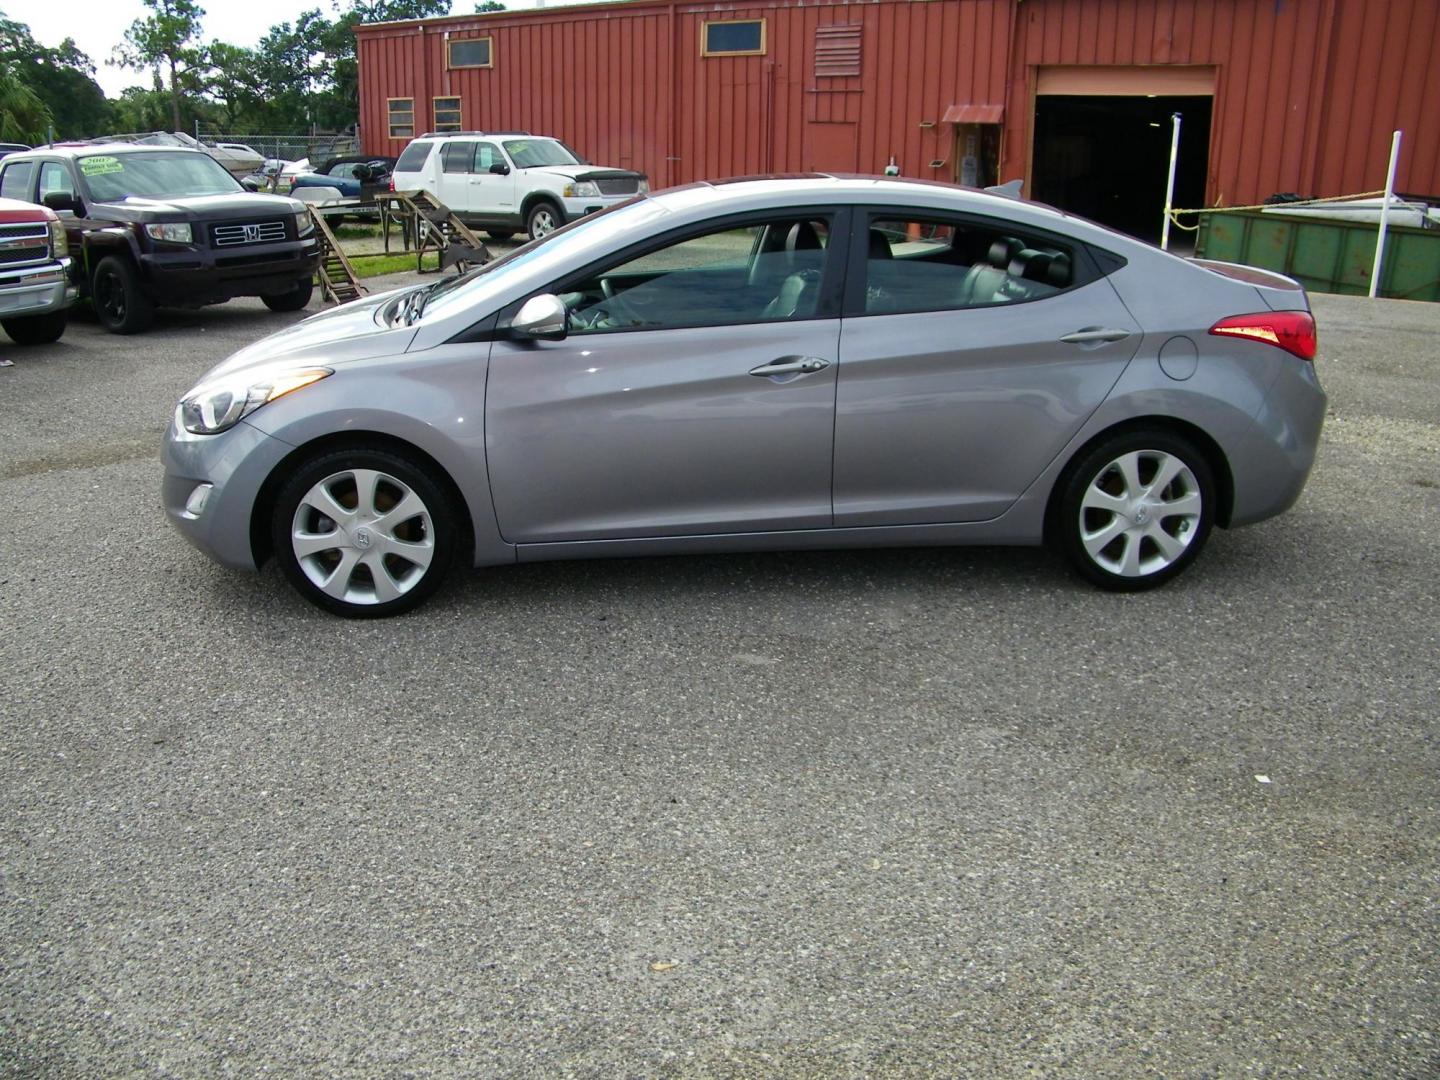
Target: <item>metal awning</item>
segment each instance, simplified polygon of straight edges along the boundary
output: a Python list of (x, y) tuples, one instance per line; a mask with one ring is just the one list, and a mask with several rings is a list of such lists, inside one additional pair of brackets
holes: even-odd
[(989, 104), (951, 104), (945, 113), (941, 122), (949, 124), (1002, 124), (1004, 105)]

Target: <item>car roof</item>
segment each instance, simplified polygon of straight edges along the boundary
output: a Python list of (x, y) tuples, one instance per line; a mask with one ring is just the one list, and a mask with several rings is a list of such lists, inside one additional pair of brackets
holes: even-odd
[(110, 156), (143, 153), (165, 152), (209, 155), (201, 150), (183, 146), (150, 145), (126, 143), (60, 143), (35, 148), (9, 157), (6, 161), (16, 158), (64, 157), (69, 158), (98, 154)]

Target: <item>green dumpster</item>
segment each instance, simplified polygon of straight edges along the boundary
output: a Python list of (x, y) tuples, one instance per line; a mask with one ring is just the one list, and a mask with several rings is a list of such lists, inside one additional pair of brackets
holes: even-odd
[[(1368, 296), (1378, 229), (1376, 224), (1253, 211), (1217, 211), (1201, 215), (1196, 251), (1197, 257), (1244, 264), (1281, 272), (1301, 282), (1310, 291)], [(1379, 294), (1385, 297), (1440, 302), (1440, 229), (1392, 226), (1388, 227)]]

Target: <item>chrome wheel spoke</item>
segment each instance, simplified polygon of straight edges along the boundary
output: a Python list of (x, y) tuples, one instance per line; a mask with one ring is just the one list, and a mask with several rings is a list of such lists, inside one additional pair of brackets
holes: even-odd
[(390, 536), (396, 527), (417, 516), (425, 513), (424, 503), (411, 491), (407, 490), (401, 500), (395, 506), (376, 517), (372, 524), (376, 531)]
[(338, 524), (350, 521), (355, 516), (353, 511), (346, 508), (338, 502), (328, 489), (328, 485), (335, 477), (316, 485), (308, 492), (301, 502), (302, 508), (308, 506)]
[(1166, 565), (1178, 558), (1187, 545), (1185, 541), (1166, 532), (1158, 521), (1152, 523), (1145, 533), (1155, 545)]
[(1141, 536), (1134, 531), (1125, 532), (1124, 541), (1124, 550), (1118, 565), (1117, 572), (1128, 577), (1140, 576), (1141, 570), (1140, 556), (1141, 542)]
[(339, 562), (323, 581), (318, 583), (323, 591), (329, 595), (338, 599), (346, 599), (354, 569), (360, 558), (359, 553), (354, 548), (341, 550)]
[(1082, 510), (1098, 510), (1116, 514), (1122, 513), (1128, 506), (1127, 500), (1121, 496), (1112, 495), (1093, 483), (1087, 488), (1081, 504)]
[(1171, 455), (1165, 454), (1157, 454), (1158, 461), (1157, 470), (1149, 486), (1150, 490), (1157, 496), (1166, 490), (1172, 481), (1178, 476), (1189, 471), (1183, 461)]
[(388, 552), (406, 561), (423, 570), (429, 566), (434, 554), (433, 542), (428, 539), (418, 542), (410, 542), (388, 537), (387, 544)]
[(1101, 561), (1101, 552), (1126, 530), (1128, 523), (1117, 514), (1103, 527), (1093, 532), (1082, 532), (1082, 540), (1086, 549), (1096, 561)]
[(1112, 466), (1120, 472), (1125, 486), (1124, 497), (1130, 499), (1138, 497), (1144, 490), (1140, 480), (1139, 471), (1139, 464), (1141, 456), (1140, 452), (1131, 452), (1116, 460)]
[(337, 550), (348, 545), (348, 540), (344, 533), (337, 529), (331, 532), (321, 533), (304, 532), (297, 530), (292, 533), (292, 547), (299, 561), (325, 551)]
[(377, 513), (375, 502), (377, 486), (383, 475), (373, 470), (357, 469), (351, 473), (356, 489), (356, 513), (362, 517)]
[(1198, 516), (1201, 510), (1202, 504), (1200, 495), (1195, 491), (1190, 491), (1178, 498), (1159, 503), (1156, 508), (1156, 516), (1161, 519), (1178, 516), (1187, 517)]
[(385, 561), (379, 553), (373, 553), (363, 557), (362, 562), (369, 569), (374, 588), (374, 602), (383, 603), (398, 598), (404, 590), (401, 584), (393, 579), (385, 565)]

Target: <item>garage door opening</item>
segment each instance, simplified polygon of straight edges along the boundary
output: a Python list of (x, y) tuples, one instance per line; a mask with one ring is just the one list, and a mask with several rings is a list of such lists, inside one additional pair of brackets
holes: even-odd
[(1182, 114), (1182, 130), (1177, 167), (1175, 206), (1192, 207), (1204, 205), (1212, 107), (1211, 96), (1061, 96), (1037, 96), (1032, 190), (1034, 198), (1156, 243), (1161, 235), (1172, 129), (1171, 114)]

